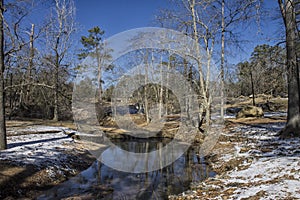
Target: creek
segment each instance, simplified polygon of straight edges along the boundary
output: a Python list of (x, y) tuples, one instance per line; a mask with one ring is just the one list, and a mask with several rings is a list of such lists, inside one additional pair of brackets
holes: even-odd
[[(176, 160), (170, 164), (160, 169), (143, 173), (123, 172), (112, 168), (98, 161), (94, 162), (90, 167), (75, 177), (53, 188), (48, 191), (38, 199), (48, 200), (53, 199), (61, 199), (69, 197), (82, 197), (82, 199), (127, 199), (131, 200), (138, 199), (144, 200), (149, 199), (155, 199), (159, 200), (168, 198), (168, 195), (174, 194), (178, 194), (189, 189), (191, 182), (198, 182), (215, 175), (215, 173), (209, 169), (204, 159), (199, 157), (196, 146), (190, 146), (187, 151)], [(139, 153), (152, 152), (168, 144), (170, 140), (166, 139), (150, 138), (145, 139), (123, 139), (113, 140), (113, 143), (119, 147), (118, 149)], [(112, 156), (116, 153), (110, 148), (106, 150), (106, 156)]]

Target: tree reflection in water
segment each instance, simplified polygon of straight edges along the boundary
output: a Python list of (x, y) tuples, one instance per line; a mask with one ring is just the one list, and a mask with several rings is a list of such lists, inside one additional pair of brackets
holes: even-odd
[[(165, 167), (158, 170), (145, 173), (128, 173), (115, 170), (97, 161), (89, 168), (76, 177), (52, 189), (39, 199), (53, 199), (70, 197), (75, 196), (88, 196), (97, 197), (97, 199), (139, 199), (143, 200), (150, 199), (167, 199), (168, 195), (173, 194), (177, 194), (186, 190), (189, 188), (191, 182), (201, 181), (210, 176), (216, 175), (208, 168), (203, 159), (200, 159), (192, 145), (188, 151), (173, 163)], [(151, 139), (126, 140), (113, 140), (114, 143), (124, 150), (141, 153), (142, 152), (150, 152), (161, 148), (169, 142), (169, 140), (163, 139)], [(107, 187), (113, 189), (108, 191), (102, 189)], [(156, 154), (160, 154), (159, 150)], [(160, 157), (164, 155), (156, 155)], [(96, 188), (103, 188), (101, 189), (94, 189)]]

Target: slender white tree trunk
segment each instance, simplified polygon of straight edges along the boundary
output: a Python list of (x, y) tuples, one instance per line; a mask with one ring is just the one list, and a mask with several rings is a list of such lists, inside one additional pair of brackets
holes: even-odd
[(222, 9), (221, 14), (222, 12), (221, 32), (221, 113), (220, 111), (221, 117), (222, 122), (224, 119), (224, 87), (225, 79), (224, 74), (225, 56), (225, 0), (222, 0)]
[(4, 71), (5, 67), (4, 62), (4, 41), (3, 22), (3, 12), (4, 8), (3, 4), (3, 0), (0, 0), (0, 150), (8, 148), (7, 147), (6, 133), (5, 116), (5, 106), (4, 87)]

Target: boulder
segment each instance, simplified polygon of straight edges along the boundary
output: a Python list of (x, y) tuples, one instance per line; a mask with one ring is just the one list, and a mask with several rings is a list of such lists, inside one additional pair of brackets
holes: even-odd
[(272, 102), (265, 102), (267, 103), (262, 103), (257, 105), (263, 109), (263, 111), (268, 112), (273, 112), (278, 111), (279, 107), (280, 106)]
[(243, 108), (237, 107), (230, 107), (226, 108), (226, 113), (229, 114), (235, 114), (235, 115)]
[(237, 113), (236, 118), (240, 118), (255, 117), (263, 117), (264, 115), (262, 108), (254, 106), (247, 106), (243, 108)]

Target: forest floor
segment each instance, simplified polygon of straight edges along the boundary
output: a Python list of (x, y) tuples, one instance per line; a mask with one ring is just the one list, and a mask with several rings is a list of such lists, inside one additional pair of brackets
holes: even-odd
[(90, 166), (95, 160), (83, 146), (79, 143), (67, 135), (75, 131), (69, 128), (74, 128), (72, 123), (59, 124), (40, 120), (33, 120), (31, 121), (7, 121), (7, 129), (8, 149), (0, 151), (0, 199), (34, 199), (40, 195), (46, 190), (67, 180), (71, 177), (75, 176)]
[[(200, 183), (191, 183), (191, 190), (178, 195), (170, 196), (170, 199), (282, 199), (300, 199), (300, 138), (280, 139), (277, 134), (284, 125), (285, 117), (279, 117), (273, 114), (268, 117), (257, 119), (227, 119), (225, 128), (211, 154), (207, 158), (212, 168), (218, 175)], [(54, 124), (49, 122), (29, 121), (8, 121), (8, 149), (0, 152), (0, 199), (33, 199), (52, 187), (69, 179), (90, 166), (95, 160), (78, 140), (74, 140), (67, 135), (75, 131), (72, 123)]]
[[(210, 155), (206, 158), (217, 175), (200, 183), (191, 183), (191, 190), (178, 195), (170, 196), (170, 199), (273, 199), (300, 199), (300, 138), (282, 139), (277, 135), (279, 130), (284, 126), (286, 116), (282, 116), (282, 112), (266, 113), (264, 118), (256, 119), (241, 119), (227, 118), (224, 130)], [(72, 122), (61, 122), (55, 123), (50, 121), (36, 120), (7, 121), (8, 150), (0, 151), (0, 199), (34, 199), (49, 189), (75, 176), (90, 166), (95, 160), (80, 141), (70, 137), (76, 128)], [(104, 192), (106, 188), (101, 188)], [(239, 104), (234, 107), (242, 106)]]
[(192, 199), (238, 199), (243, 200), (270, 199), (300, 199), (300, 138), (280, 139), (277, 132), (284, 126), (284, 119), (279, 117), (272, 118), (252, 119), (244, 119), (238, 120), (232, 119), (228, 119), (226, 127), (212, 153), (208, 158), (211, 166), (217, 173), (218, 175), (200, 183), (191, 183), (191, 190), (185, 192), (179, 195), (170, 196), (169, 199), (173, 200)]

